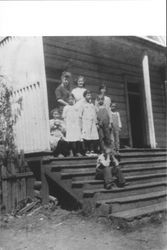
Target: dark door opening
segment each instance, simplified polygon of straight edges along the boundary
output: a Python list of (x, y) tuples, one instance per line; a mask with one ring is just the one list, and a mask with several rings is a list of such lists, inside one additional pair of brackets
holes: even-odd
[(129, 107), (130, 121), (132, 146), (135, 148), (140, 148), (144, 146), (144, 132), (143, 125), (144, 121), (143, 108), (142, 97), (139, 84), (129, 83), (128, 84), (128, 93)]

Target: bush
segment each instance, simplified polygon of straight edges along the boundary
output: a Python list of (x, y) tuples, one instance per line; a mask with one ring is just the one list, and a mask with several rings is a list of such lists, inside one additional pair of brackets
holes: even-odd
[[(9, 83), (8, 79), (4, 76), (0, 74), (0, 159), (1, 165), (4, 161), (12, 160), (14, 157), (16, 149), (16, 147), (14, 139), (14, 124), (16, 123), (18, 115), (21, 114), (18, 112), (14, 114), (13, 115), (12, 108), (12, 89), (9, 85)], [(18, 102), (21, 108), (21, 101), (20, 99), (16, 101)]]

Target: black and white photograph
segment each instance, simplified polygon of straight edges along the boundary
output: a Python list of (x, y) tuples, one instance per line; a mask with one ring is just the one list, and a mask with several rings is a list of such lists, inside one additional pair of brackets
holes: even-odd
[(166, 190), (167, 184), (167, 133), (166, 115), (167, 81), (166, 48), (166, 35), (136, 35), (132, 34), (122, 35), (55, 35), (9, 35), (5, 36), (3, 31), (0, 40), (0, 250), (103, 250), (167, 250)]

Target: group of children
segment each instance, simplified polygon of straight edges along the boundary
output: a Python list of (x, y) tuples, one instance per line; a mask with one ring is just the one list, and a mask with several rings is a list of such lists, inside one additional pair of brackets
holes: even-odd
[(98, 95), (93, 105), (91, 92), (84, 87), (84, 77), (79, 75), (77, 82), (77, 87), (73, 89), (66, 100), (66, 104), (61, 110), (57, 108), (51, 111), (52, 118), (50, 121), (50, 144), (55, 156), (79, 156), (84, 155), (91, 156), (99, 153), (104, 151), (104, 145), (111, 145), (111, 148), (116, 152), (114, 153), (119, 154), (119, 132), (122, 126), (121, 123), (119, 112), (117, 112), (116, 104), (111, 102), (110, 98), (105, 95), (106, 89), (105, 85), (100, 86)]
[(106, 189), (110, 189), (113, 184), (113, 176), (116, 176), (116, 182), (119, 187), (123, 187), (125, 184), (125, 179), (119, 167), (119, 162), (117, 156), (119, 156), (119, 132), (122, 127), (120, 116), (118, 111), (116, 103), (112, 103), (110, 98), (106, 96), (106, 85), (101, 85), (99, 89), (99, 93), (96, 98), (95, 103), (93, 105), (91, 92), (85, 88), (84, 77), (80, 75), (77, 80), (77, 87), (72, 90), (72, 92), (69, 91), (69, 81), (70, 73), (63, 73), (61, 85), (56, 90), (56, 97), (60, 107), (51, 111), (52, 118), (50, 121), (50, 144), (55, 156), (59, 157), (72, 156), (93, 156), (99, 154), (97, 161), (96, 172), (96, 179), (104, 179), (104, 185)]

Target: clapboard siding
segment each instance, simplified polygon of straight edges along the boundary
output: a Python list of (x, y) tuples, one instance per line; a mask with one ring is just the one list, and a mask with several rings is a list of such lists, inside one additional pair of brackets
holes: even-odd
[[(110, 61), (112, 56), (112, 60), (113, 64), (112, 67), (116, 67), (117, 65), (117, 68), (122, 66), (127, 69), (127, 72), (129, 70), (129, 66), (133, 67), (133, 71), (137, 70), (137, 72), (142, 69), (138, 67), (139, 65), (139, 60), (136, 60), (136, 56), (134, 57), (136, 61), (132, 61), (132, 57), (128, 55), (137, 51), (135, 47), (135, 43), (134, 42), (130, 44), (126, 45), (125, 37), (45, 37), (44, 38), (45, 45), (50, 45), (48, 46), (56, 47), (55, 46), (59, 48), (61, 55), (61, 49), (76, 53), (80, 52), (80, 56), (85, 55), (90, 56), (88, 55), (92, 55), (96, 58), (100, 57), (100, 60), (105, 59), (109, 59)], [(141, 44), (140, 46), (140, 50), (138, 47), (138, 53), (141, 64), (142, 57), (142, 54), (141, 49), (144, 50), (144, 46), (143, 48)], [(122, 56), (118, 59), (117, 60), (118, 54), (119, 54), (123, 55), (124, 51), (127, 55), (126, 60), (126, 65), (125, 63), (125, 59), (124, 61)], [(152, 64), (150, 64), (150, 68), (154, 70), (156, 66)], [(91, 51), (87, 51), (87, 47), (91, 47)], [(122, 38), (124, 40), (122, 44), (119, 44)], [(126, 48), (130, 49), (129, 50), (129, 54), (127, 52)], [(153, 55), (153, 50), (152, 53)]]
[(157, 145), (159, 147), (165, 147), (166, 145), (166, 113), (165, 96), (165, 92), (163, 78), (162, 74), (159, 68), (157, 67), (154, 71), (150, 70), (150, 74), (151, 90), (152, 99), (153, 111), (154, 123), (155, 129), (155, 133)]
[[(120, 111), (123, 127), (121, 134), (121, 138), (129, 138), (129, 127), (128, 123), (126, 98), (125, 87), (125, 77), (131, 82), (142, 84), (143, 80), (143, 75), (141, 63), (142, 59), (141, 52), (139, 58), (131, 60), (131, 54), (126, 60), (120, 55), (125, 55), (126, 43), (122, 47), (118, 47), (116, 42), (117, 38), (112, 39), (111, 37), (94, 37), (44, 37), (43, 40), (47, 82), (51, 85), (50, 79), (55, 79), (54, 71), (58, 71), (69, 70), (72, 74), (74, 79), (80, 74), (85, 76), (86, 80), (86, 87), (92, 91), (93, 98), (94, 100), (98, 92), (99, 86), (104, 82), (107, 86), (107, 94), (111, 97), (112, 101), (117, 102)], [(164, 93), (163, 84), (160, 73), (160, 71), (151, 61), (150, 65), (151, 91), (155, 124), (155, 131), (158, 138), (157, 139), (158, 146), (164, 146), (165, 136), (159, 134), (159, 129), (164, 131), (165, 125), (164, 119), (165, 117)], [(55, 88), (59, 84), (55, 84)], [(53, 84), (52, 89), (53, 91)]]
[[(86, 80), (86, 87), (92, 91), (93, 98), (94, 100), (96, 96), (100, 85), (105, 82), (107, 86), (108, 91), (107, 92), (108, 96), (110, 96), (113, 101), (117, 102), (119, 107), (123, 126), (121, 133), (121, 137), (126, 138), (129, 136), (128, 133), (126, 103), (124, 85), (124, 81), (123, 74), (125, 73), (125, 69), (120, 68), (123, 67), (127, 67), (124, 63), (120, 67), (116, 67), (118, 63), (113, 62), (109, 55), (105, 58), (96, 54), (92, 54), (92, 46), (90, 46), (90, 40), (84, 47), (83, 42), (77, 40), (77, 44), (69, 44), (62, 40), (62, 43), (56, 39), (54, 41), (49, 38), (44, 38), (44, 46), (45, 60), (45, 64), (47, 68), (52, 67), (60, 69), (61, 68), (63, 69), (68, 61), (68, 68), (72, 73), (75, 80), (76, 76), (81, 74), (85, 76)], [(130, 68), (129, 70), (133, 72)]]
[(141, 68), (139, 67), (134, 66), (133, 64), (129, 65), (126, 64), (119, 61), (119, 62), (112, 59), (114, 58), (110, 57), (109, 56), (109, 52), (106, 57), (101, 52), (103, 52), (99, 50), (92, 54), (92, 47), (90, 48), (91, 50), (87, 52), (89, 45), (85, 48), (86, 52), (84, 51), (83, 53), (82, 49), (82, 45), (77, 42), (77, 46), (74, 46), (71, 50), (72, 44), (70, 46), (66, 44), (61, 43), (61, 45), (55, 40), (54, 44), (53, 46), (53, 41), (50, 42), (46, 41), (46, 44), (45, 41), (46, 37), (44, 40), (45, 46), (45, 48), (47, 51), (45, 55), (46, 56), (52, 57), (52, 59), (57, 58), (66, 60), (66, 61), (70, 59), (72, 61), (74, 60), (79, 63), (83, 65), (89, 64), (89, 67), (98, 67), (101, 71), (105, 71), (109, 68), (113, 75), (119, 75), (124, 72), (124, 73), (132, 75), (133, 74), (140, 74), (141, 72)]

